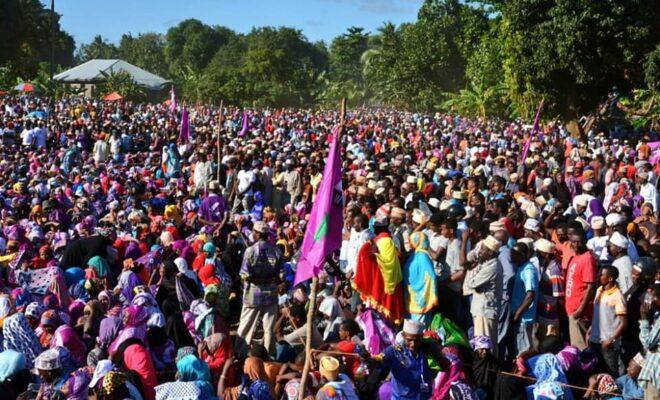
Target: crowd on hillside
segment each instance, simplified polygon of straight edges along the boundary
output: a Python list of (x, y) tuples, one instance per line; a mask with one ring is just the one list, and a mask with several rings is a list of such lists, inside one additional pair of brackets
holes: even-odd
[[(657, 133), (611, 139), (608, 132), (590, 131), (578, 139), (560, 122), (543, 122), (536, 131), (527, 122), (472, 119), (456, 115), (411, 113), (388, 110), (348, 110), (341, 137), (343, 228), (341, 248), (327, 258), (319, 282), (312, 326), (308, 327), (310, 280), (294, 286), (297, 260), (339, 118), (337, 111), (188, 107), (189, 132), (181, 136), (182, 105), (139, 104), (78, 98), (57, 101), (36, 96), (3, 96), (0, 100), (0, 399), (227, 399), (380, 399), (384, 400), (645, 399), (660, 399), (660, 244), (658, 235), (660, 150)], [(309, 328), (312, 351), (308, 361), (304, 350)], [(303, 377), (306, 360), (312, 366)]]

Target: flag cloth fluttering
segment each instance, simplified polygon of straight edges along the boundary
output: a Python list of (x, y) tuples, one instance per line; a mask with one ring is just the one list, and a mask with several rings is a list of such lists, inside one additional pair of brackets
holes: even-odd
[(244, 111), (243, 114), (242, 124), (242, 128), (240, 132), (239, 131), (239, 136), (244, 136), (247, 132), (249, 128), (249, 117), (247, 111)]
[(333, 132), (328, 158), (325, 165), (323, 176), (311, 213), (301, 248), (301, 256), (297, 264), (294, 285), (319, 275), (323, 268), (326, 256), (340, 248), (342, 239), (343, 209), (342, 174), (340, 153), (341, 149), (339, 131), (337, 127)]
[(537, 132), (539, 128), (539, 119), (540, 115), (544, 102), (543, 98), (538, 107), (534, 120), (533, 127), (528, 139), (525, 144), (523, 149), (521, 161), (523, 165), (527, 157), (528, 152), (533, 138)]
[(189, 138), (189, 116), (187, 108), (184, 106), (182, 111), (181, 124), (179, 136), (178, 138), (178, 142), (184, 143), (188, 142)]

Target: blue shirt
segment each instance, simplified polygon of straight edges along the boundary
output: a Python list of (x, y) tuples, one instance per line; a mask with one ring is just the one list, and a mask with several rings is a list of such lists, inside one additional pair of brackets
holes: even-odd
[[(432, 393), (434, 374), (429, 366), (425, 355), (421, 352), (415, 357), (406, 347), (395, 345), (387, 347), (383, 353), (383, 363), (390, 368), (392, 375), (392, 382), (393, 400), (425, 400), (429, 398)], [(423, 394), (421, 390), (423, 384), (427, 389)]]
[(644, 389), (640, 388), (635, 380), (634, 380), (627, 374), (626, 374), (616, 379), (616, 383), (625, 399), (635, 398), (640, 399), (644, 399)]
[(539, 281), (538, 272), (531, 262), (526, 262), (523, 266), (519, 267), (516, 273), (511, 301), (512, 311), (514, 313), (516, 312), (523, 302), (527, 292), (531, 291), (535, 292), (535, 296), (531, 305), (522, 313), (521, 322), (526, 323), (530, 323), (535, 322), (539, 291)]

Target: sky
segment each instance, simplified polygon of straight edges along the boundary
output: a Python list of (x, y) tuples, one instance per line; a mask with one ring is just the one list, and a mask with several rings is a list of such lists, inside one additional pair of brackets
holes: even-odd
[[(138, 34), (148, 32), (166, 33), (167, 29), (188, 18), (196, 18), (209, 25), (224, 25), (240, 33), (247, 33), (254, 27), (267, 26), (288, 26), (300, 29), (310, 41), (324, 40), (328, 43), (351, 26), (364, 27), (366, 31), (373, 32), (386, 21), (398, 24), (415, 21), (418, 10), (424, 0), (280, 0), (276, 1), (256, 0), (55, 0), (55, 11), (62, 15), (61, 22), (63, 29), (73, 36), (77, 46), (91, 41), (98, 34), (113, 43), (118, 43), (123, 33)], [(41, 0), (49, 9), (51, 0)]]

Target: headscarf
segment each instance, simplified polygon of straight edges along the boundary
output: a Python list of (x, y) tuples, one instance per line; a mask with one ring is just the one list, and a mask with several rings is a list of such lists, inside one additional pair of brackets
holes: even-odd
[(16, 313), (6, 318), (3, 325), (3, 348), (6, 350), (15, 350), (25, 355), (28, 368), (32, 368), (35, 358), (41, 353), (42, 348), (38, 338), (30, 326), (28, 321), (24, 315), (20, 313)]
[(184, 275), (190, 279), (196, 282), (198, 281), (198, 278), (194, 271), (192, 271), (189, 267), (187, 262), (185, 258), (181, 257), (179, 257), (174, 260), (174, 264), (175, 264), (179, 272), (180, 273)]
[(605, 394), (614, 395), (619, 393), (618, 387), (614, 379), (611, 375), (607, 374), (598, 374), (596, 380), (597, 378), (597, 391), (601, 394)]
[(127, 379), (125, 374), (121, 372), (117, 371), (109, 371), (103, 378), (102, 388), (102, 392), (106, 395), (110, 395), (114, 393), (117, 389), (124, 385)]
[(409, 241), (414, 252), (408, 259), (403, 270), (403, 277), (408, 308), (411, 314), (424, 314), (434, 308), (438, 303), (438, 299), (436, 294), (435, 275), (433, 264), (428, 252), (429, 246), (429, 241), (427, 236), (421, 232), (414, 232), (410, 237)]
[(104, 350), (107, 350), (110, 345), (116, 337), (121, 327), (121, 320), (117, 317), (109, 316), (101, 320), (99, 330), (99, 334), (96, 339), (97, 344)]
[(88, 400), (88, 393), (89, 385), (92, 379), (92, 377), (89, 372), (88, 368), (80, 368), (72, 373), (67, 383), (68, 393), (67, 400)]
[(480, 349), (494, 350), (493, 349), (493, 344), (491, 339), (487, 336), (477, 336), (470, 340), (470, 344), (472, 348), (475, 352)]
[(126, 327), (136, 327), (145, 324), (149, 318), (148, 308), (142, 305), (132, 305), (127, 307), (124, 314), (126, 319), (124, 321)]
[(85, 279), (85, 273), (83, 269), (78, 267), (71, 267), (64, 271), (64, 275), (65, 281), (67, 286), (72, 286), (77, 284), (81, 281)]
[(4, 295), (0, 295), (0, 329), (2, 326), (2, 324), (4, 320), (9, 314), (11, 312), (12, 306), (11, 299), (9, 296), (2, 294)]
[(219, 284), (221, 283), (220, 279), (216, 276), (215, 271), (215, 264), (206, 264), (198, 271), (199, 277), (205, 287), (212, 284)]
[(56, 296), (60, 308), (66, 310), (69, 306), (71, 304), (72, 300), (69, 294), (64, 278), (61, 274), (57, 274), (53, 279), (49, 288), (50, 292)]
[(38, 320), (40, 320), (41, 316), (45, 310), (45, 309), (40, 303), (36, 302), (31, 302), (33, 303), (28, 304), (24, 312), (26, 316), (32, 317)]
[(86, 346), (77, 333), (73, 328), (67, 325), (60, 325), (55, 331), (50, 344), (51, 348), (58, 346), (63, 347), (69, 350), (73, 358), (79, 365), (83, 365), (85, 361), (86, 350)]
[(344, 317), (344, 313), (342, 308), (338, 300), (333, 296), (329, 296), (324, 298), (319, 307), (319, 312), (320, 312), (328, 317), (329, 322), (326, 326), (323, 333), (323, 340), (328, 340), (328, 338), (333, 332), (338, 334), (339, 325), (340, 325)]
[(125, 340), (134, 338), (144, 342), (146, 341), (146, 329), (147, 331), (146, 323), (150, 316), (146, 307), (136, 305), (132, 305), (125, 309), (123, 315), (124, 317), (123, 321), (124, 327), (119, 333), (116, 339), (111, 344), (108, 350), (109, 353), (114, 352)]
[(90, 258), (87, 264), (95, 270), (97, 275), (102, 278), (109, 276), (109, 266), (107, 261), (103, 258), (99, 256), (95, 256)]
[(246, 376), (252, 381), (261, 380), (266, 381), (267, 377), (264, 365), (262, 360), (256, 357), (248, 357), (245, 361), (243, 371)]
[(546, 382), (557, 382), (567, 384), (568, 382), (561, 365), (559, 361), (555, 355), (550, 353), (545, 353), (531, 358), (527, 360), (527, 364), (529, 367), (529, 373), (538, 380), (532, 385), (528, 386), (527, 390), (533, 392), (535, 398), (540, 398), (539, 390), (546, 390), (542, 384)]
[(8, 379), (13, 377), (21, 371), (27, 369), (27, 365), (26, 358), (22, 353), (12, 350), (6, 350), (0, 353), (0, 382), (4, 382)]
[(179, 380), (186, 382), (193, 381), (198, 381), (211, 382), (211, 374), (208, 365), (194, 355), (190, 354), (178, 360), (176, 364), (179, 375)]

